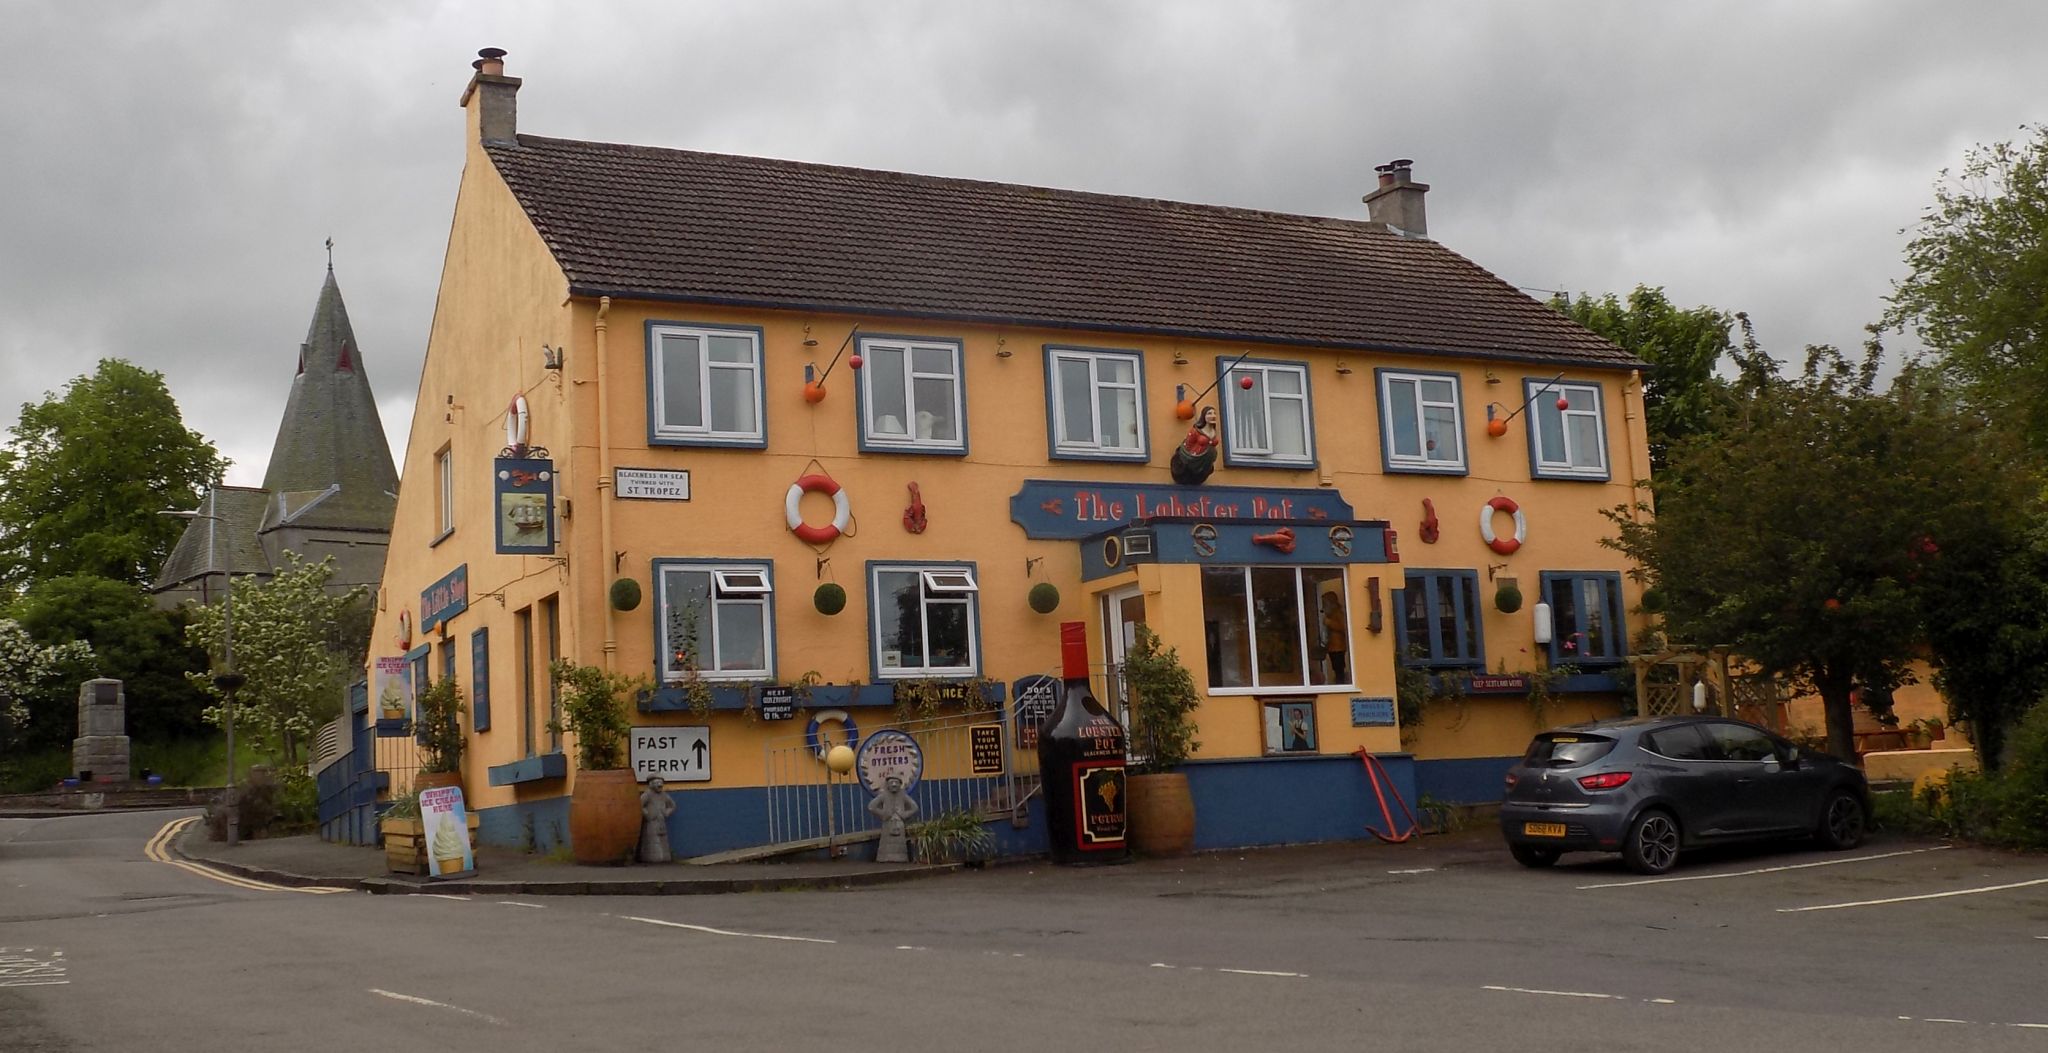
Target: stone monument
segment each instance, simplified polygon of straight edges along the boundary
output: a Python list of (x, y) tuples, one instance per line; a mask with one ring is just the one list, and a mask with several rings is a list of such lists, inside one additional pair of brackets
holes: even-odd
[(81, 685), (78, 704), (79, 736), (74, 740), (72, 771), (82, 777), (88, 773), (93, 781), (128, 781), (130, 773), (130, 739), (125, 733), (125, 696), (121, 680), (101, 678), (86, 681)]

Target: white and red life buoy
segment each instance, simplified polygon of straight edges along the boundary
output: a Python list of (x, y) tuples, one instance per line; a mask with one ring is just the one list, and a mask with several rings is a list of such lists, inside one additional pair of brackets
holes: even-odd
[(521, 393), (516, 395), (508, 406), (506, 417), (506, 445), (514, 449), (522, 449), (528, 445), (530, 419), (527, 401)]
[[(799, 478), (788, 490), (785, 502), (786, 521), (789, 529), (801, 540), (810, 544), (828, 544), (842, 535), (850, 526), (850, 506), (848, 497), (836, 481), (824, 474), (807, 474)], [(831, 523), (824, 526), (811, 526), (801, 518), (800, 503), (803, 495), (809, 492), (822, 493), (834, 499), (835, 511)]]
[(410, 649), (413, 639), (413, 626), (412, 617), (408, 609), (403, 609), (398, 613), (395, 640), (400, 651)]
[[(1482, 538), (1492, 550), (1502, 555), (1511, 555), (1526, 541), (1527, 533), (1526, 517), (1513, 500), (1505, 496), (1495, 496), (1485, 503), (1480, 510), (1479, 526)], [(1497, 537), (1492, 520), (1496, 511), (1512, 514), (1514, 522), (1514, 535), (1510, 538)]]

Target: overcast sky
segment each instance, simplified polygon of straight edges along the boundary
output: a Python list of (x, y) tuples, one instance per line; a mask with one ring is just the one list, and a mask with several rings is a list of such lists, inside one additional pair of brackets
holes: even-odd
[(395, 455), (402, 457), (463, 153), (460, 95), (477, 47), (507, 48), (522, 132), (688, 148), (1356, 218), (1375, 163), (1407, 156), (1427, 184), (1430, 234), (1518, 286), (1600, 293), (1661, 284), (1677, 303), (1749, 311), (1766, 345), (1785, 359), (1809, 342), (1857, 343), (1901, 270), (1902, 234), (1930, 202), (1932, 182), (1973, 144), (2011, 138), (2048, 115), (2048, 3), (1782, 3), (1067, 3), (303, 2), (0, 0), (0, 424), (109, 355), (164, 373), (188, 421), (234, 460), (229, 482), (258, 484), (326, 265), (326, 237)]

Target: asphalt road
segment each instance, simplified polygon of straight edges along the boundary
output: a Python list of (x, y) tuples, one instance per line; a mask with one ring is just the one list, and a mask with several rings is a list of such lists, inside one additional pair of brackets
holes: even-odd
[(1803, 850), (1731, 853), (1686, 862), (1672, 878), (1646, 882), (1595, 856), (1539, 873), (1515, 867), (1482, 831), (1402, 847), (1348, 846), (1223, 855), (1087, 871), (1016, 865), (873, 889), (727, 896), (492, 899), (316, 894), (227, 883), (151, 858), (150, 839), (178, 812), (0, 822), (0, 1052), (110, 1051), (783, 1049), (928, 1050), (1566, 1049), (1686, 1051), (1764, 1046), (1811, 1050), (2048, 1050), (2048, 860), (1888, 840), (1842, 855)]

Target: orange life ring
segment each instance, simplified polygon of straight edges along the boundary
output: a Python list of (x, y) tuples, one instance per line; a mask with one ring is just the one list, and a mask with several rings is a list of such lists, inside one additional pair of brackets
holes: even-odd
[[(1493, 551), (1503, 555), (1512, 555), (1526, 541), (1527, 531), (1526, 518), (1514, 500), (1504, 496), (1495, 496), (1486, 502), (1480, 510), (1480, 530), (1482, 538)], [(1510, 513), (1513, 517), (1515, 526), (1513, 538), (1502, 538), (1497, 536), (1493, 526), (1493, 516), (1496, 511)]]
[[(810, 544), (828, 544), (842, 535), (850, 524), (850, 504), (847, 496), (836, 481), (824, 474), (808, 474), (799, 478), (788, 490), (785, 503), (786, 520), (789, 528), (800, 540)], [(801, 497), (808, 492), (822, 493), (834, 498), (835, 512), (830, 524), (823, 526), (812, 526), (804, 522), (800, 513)]]

